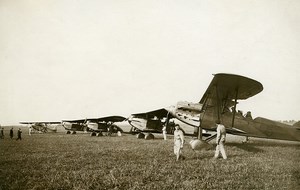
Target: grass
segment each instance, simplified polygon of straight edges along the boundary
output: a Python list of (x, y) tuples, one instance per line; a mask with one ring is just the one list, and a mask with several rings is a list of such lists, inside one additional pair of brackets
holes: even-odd
[(184, 147), (185, 160), (176, 162), (173, 153), (173, 141), (170, 136), (167, 141), (163, 141), (161, 135), (157, 135), (157, 139), (148, 141), (134, 138), (136, 137), (131, 135), (124, 135), (120, 137), (91, 137), (87, 134), (68, 135), (61, 133), (36, 134), (28, 136), (24, 127), (22, 141), (10, 140), (7, 133), (4, 140), (0, 139), (0, 189), (104, 189), (300, 189), (300, 143), (281, 141), (275, 141), (256, 139), (247, 144), (240, 144), (241, 139), (230, 136), (227, 141), (226, 148), (228, 160), (213, 160), (214, 150), (196, 152), (192, 151), (187, 142)]

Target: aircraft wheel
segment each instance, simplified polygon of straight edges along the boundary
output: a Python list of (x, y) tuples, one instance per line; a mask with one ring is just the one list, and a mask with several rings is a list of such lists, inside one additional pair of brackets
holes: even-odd
[(103, 136), (102, 132), (98, 132), (100, 133), (97, 133), (96, 137), (97, 136), (100, 137), (98, 136)]
[(153, 140), (154, 139), (154, 135), (151, 133), (149, 133), (145, 135), (145, 140)]
[(145, 135), (142, 133), (138, 133), (136, 137), (139, 139), (141, 139), (145, 138)]
[(73, 131), (72, 134), (76, 134), (76, 131)]
[(96, 134), (97, 133), (93, 132), (89, 135), (92, 136), (96, 136)]
[(69, 131), (67, 131), (66, 134), (71, 134), (71, 132)]
[(213, 149), (213, 146), (205, 141), (203, 140), (197, 139), (193, 139), (195, 140), (191, 140), (190, 143), (192, 149), (195, 150), (208, 150)]

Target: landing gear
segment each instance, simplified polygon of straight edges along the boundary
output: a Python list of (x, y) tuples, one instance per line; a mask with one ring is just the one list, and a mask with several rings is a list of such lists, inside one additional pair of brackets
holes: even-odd
[(213, 146), (206, 141), (201, 139), (194, 139), (189, 142), (189, 143), (192, 149), (192, 150), (196, 151), (194, 150), (208, 150), (213, 149)]
[(98, 136), (103, 136), (103, 133), (101, 132), (93, 132), (89, 135), (91, 136), (95, 136), (100, 137)]
[(135, 136), (139, 139), (151, 140), (154, 139), (154, 135), (151, 133), (149, 133), (145, 134), (140, 132), (141, 133), (139, 133)]
[(151, 133), (149, 133), (145, 135), (145, 140), (153, 140), (154, 139), (154, 135)]
[(89, 135), (92, 136), (96, 136), (96, 134), (97, 133), (93, 132)]
[(104, 135), (102, 134), (104, 133), (100, 132), (96, 134), (97, 137), (102, 136)]
[(139, 133), (135, 136), (139, 139), (141, 139), (145, 138), (145, 134), (141, 133)]

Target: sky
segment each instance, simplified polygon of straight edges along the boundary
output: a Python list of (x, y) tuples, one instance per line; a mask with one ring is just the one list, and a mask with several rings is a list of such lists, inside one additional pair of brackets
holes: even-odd
[(66, 119), (79, 119), (118, 115), (126, 117), (133, 113), (145, 112), (175, 104), (179, 101), (199, 102), (215, 73), (229, 73), (241, 75), (257, 80), (263, 84), (264, 90), (257, 95), (239, 103), (237, 108), (246, 111), (251, 110), (253, 117), (260, 116), (275, 120), (300, 120), (300, 74), (300, 0), (226, 0), (221, 1), (199, 0), (88, 0), (39, 0), (0, 0), (0, 125), (17, 124), (21, 121), (60, 121)]

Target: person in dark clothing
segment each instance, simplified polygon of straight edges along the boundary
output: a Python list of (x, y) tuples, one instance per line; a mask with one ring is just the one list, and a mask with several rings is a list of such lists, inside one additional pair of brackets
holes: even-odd
[(110, 121), (108, 124), (108, 130), (107, 128), (108, 131), (107, 136), (111, 136), (113, 132), (113, 126), (111, 125), (113, 125)]
[(13, 132), (13, 128), (11, 128), (10, 131), (10, 138), (13, 139), (13, 134), (14, 136)]
[(2, 126), (2, 129), (0, 125), (1, 131), (1, 139), (4, 139), (4, 128)]
[(20, 127), (17, 133), (17, 139), (15, 140), (22, 140), (21, 136), (22, 132), (21, 128)]

